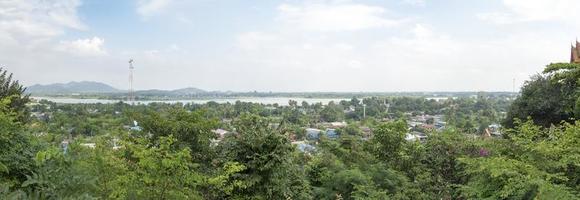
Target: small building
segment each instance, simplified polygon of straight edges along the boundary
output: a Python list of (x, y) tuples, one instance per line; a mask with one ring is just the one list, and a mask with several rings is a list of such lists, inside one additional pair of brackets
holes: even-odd
[(368, 139), (372, 137), (373, 136), (372, 129), (366, 126), (362, 126), (364, 127), (360, 127), (364, 139)]
[(229, 133), (229, 131), (222, 129), (215, 129), (210, 131), (215, 134), (216, 134), (216, 135), (219, 139), (223, 139), (225, 135)]
[(292, 145), (296, 145), (297, 149), (302, 152), (307, 153), (314, 152), (316, 149), (317, 148), (307, 143), (305, 142), (307, 141), (295, 141), (297, 142), (292, 142)]
[(319, 135), (321, 131), (322, 130), (311, 128), (307, 128), (306, 130), (305, 128), (306, 134), (306, 138), (309, 140), (318, 140), (320, 136)]
[(331, 122), (330, 125), (332, 128), (343, 128), (347, 126), (347, 123), (343, 121), (344, 122)]
[(61, 148), (63, 149), (63, 153), (66, 154), (67, 154), (69, 145), (69, 141), (70, 140), (66, 139), (62, 141), (61, 144)]
[(328, 138), (335, 139), (339, 137), (339, 135), (336, 131), (336, 129), (327, 129), (326, 131), (326, 135)]
[(96, 148), (96, 144), (94, 143), (81, 143), (80, 145), (84, 147), (87, 147), (92, 149)]
[(133, 121), (133, 127), (132, 125), (129, 129), (132, 131), (136, 131), (138, 132), (142, 131), (142, 128), (139, 126), (137, 121)]
[(484, 136), (487, 137), (502, 137), (501, 129), (501, 125), (497, 124), (490, 124), (484, 131)]
[(414, 132), (408, 133), (406, 135), (405, 140), (410, 141), (419, 141), (424, 142), (429, 137), (424, 133), (416, 131), (412, 131)]

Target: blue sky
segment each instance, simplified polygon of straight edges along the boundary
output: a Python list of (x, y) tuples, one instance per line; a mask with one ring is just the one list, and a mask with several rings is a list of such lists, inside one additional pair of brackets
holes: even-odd
[(87, 80), (103, 82), (124, 90), (128, 85), (127, 59), (135, 59), (135, 84), (137, 89), (172, 89), (186, 87), (196, 87), (208, 90), (263, 91), (511, 91), (514, 77), (518, 86), (549, 63), (568, 61), (570, 44), (580, 34), (580, 15), (575, 8), (580, 8), (580, 2), (572, 0), (487, 0), (475, 1), (453, 0), (368, 0), (364, 1), (336, 0), (262, 0), (258, 1), (172, 0), (4, 0), (0, 2), (0, 56), (0, 64), (10, 71), (26, 85)]

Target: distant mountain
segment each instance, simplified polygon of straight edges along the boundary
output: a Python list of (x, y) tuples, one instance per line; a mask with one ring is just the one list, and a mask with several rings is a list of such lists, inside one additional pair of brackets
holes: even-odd
[(63, 94), (84, 93), (112, 93), (123, 92), (115, 88), (106, 84), (98, 82), (84, 81), (80, 82), (59, 83), (44, 85), (39, 85), (39, 84), (28, 87), (26, 91), (31, 94)]
[(198, 94), (205, 93), (207, 92), (201, 89), (190, 87), (187, 88), (179, 89), (175, 90), (172, 90), (171, 93), (178, 95), (194, 95)]
[(136, 92), (137, 95), (146, 96), (192, 96), (207, 93), (206, 91), (196, 88), (191, 87), (187, 88), (172, 90), (159, 90), (155, 89), (149, 90), (141, 90)]
[[(27, 92), (34, 95), (57, 95), (80, 94), (106, 94), (125, 95), (127, 91), (125, 90), (119, 90), (113, 87), (103, 83), (97, 82), (83, 81), (81, 82), (59, 83), (44, 85), (33, 85), (27, 88)], [(194, 96), (202, 94), (206, 94), (208, 92), (197, 88), (190, 87), (186, 88), (172, 90), (160, 90), (156, 89), (146, 90), (139, 90), (135, 92), (137, 96), (146, 96), (153, 97), (151, 96), (164, 97), (177, 97)]]

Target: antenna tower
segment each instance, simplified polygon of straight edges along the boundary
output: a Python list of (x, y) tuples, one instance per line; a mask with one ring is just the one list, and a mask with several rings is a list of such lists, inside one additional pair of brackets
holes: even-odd
[(133, 84), (133, 73), (134, 69), (133, 64), (134, 60), (132, 59), (131, 59), (127, 62), (129, 62), (129, 87), (128, 102), (134, 103), (132, 102), (135, 100)]

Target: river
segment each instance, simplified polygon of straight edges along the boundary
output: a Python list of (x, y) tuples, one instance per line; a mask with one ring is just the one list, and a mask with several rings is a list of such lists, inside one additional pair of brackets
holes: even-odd
[[(135, 104), (165, 103), (175, 104), (176, 103), (180, 103), (187, 104), (185, 103), (204, 104), (211, 101), (219, 103), (235, 103), (236, 101), (258, 103), (265, 104), (269, 104), (288, 105), (290, 99), (296, 101), (300, 104), (304, 101), (310, 104), (321, 103), (325, 105), (332, 101), (336, 103), (340, 102), (342, 100), (350, 101), (350, 99), (332, 98), (305, 98), (283, 97), (266, 97), (262, 98), (256, 97), (248, 97), (246, 98), (227, 98), (205, 99), (177, 100), (162, 100), (140, 101), (135, 101)], [(42, 100), (42, 99), (50, 101), (57, 103), (70, 104), (89, 104), (100, 103), (107, 104), (116, 103), (120, 100), (94, 99), (68, 98), (50, 97), (32, 97), (33, 99), (38, 100)]]

